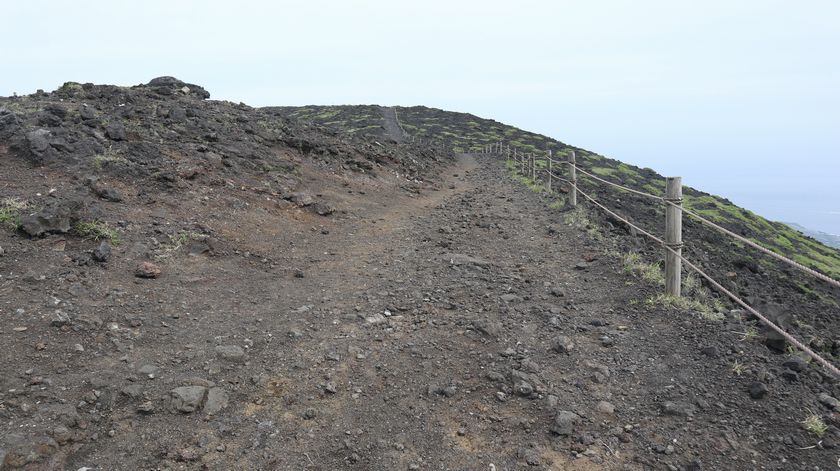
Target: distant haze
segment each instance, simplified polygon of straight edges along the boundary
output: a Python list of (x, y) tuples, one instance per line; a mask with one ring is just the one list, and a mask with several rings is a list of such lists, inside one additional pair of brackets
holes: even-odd
[(0, 39), (0, 95), (55, 89), (66, 80), (131, 85), (165, 74), (203, 85), (217, 98), (260, 105), (342, 104), (419, 104), (477, 114), (544, 134), (635, 165), (647, 166), (665, 174), (683, 176), (686, 184), (728, 198), (771, 219), (789, 221), (831, 233), (840, 234), (840, 2), (835, 0), (796, 2), (776, 0), (706, 1), (448, 1), (403, 2), (385, 1), (143, 1), (6, 1)]

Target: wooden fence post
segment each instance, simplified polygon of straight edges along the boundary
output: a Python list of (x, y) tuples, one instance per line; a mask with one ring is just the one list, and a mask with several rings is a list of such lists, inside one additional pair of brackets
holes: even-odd
[(571, 186), (570, 196), (569, 201), (571, 207), (577, 207), (577, 193), (576, 164), (576, 157), (575, 152), (576, 151), (572, 150), (570, 155), (569, 162), (569, 178)]
[(551, 193), (552, 189), (552, 152), (549, 148), (548, 152), (547, 173), (547, 187), (548, 193)]
[(665, 273), (666, 294), (670, 296), (681, 297), (681, 259), (677, 254), (681, 255), (682, 243), (682, 192), (681, 177), (667, 177), (666, 182), (665, 200), (666, 204), (666, 228), (665, 241), (667, 246), (675, 252), (666, 249)]
[(534, 174), (535, 164), (534, 155), (533, 153), (529, 153), (529, 176), (532, 181), (534, 180)]

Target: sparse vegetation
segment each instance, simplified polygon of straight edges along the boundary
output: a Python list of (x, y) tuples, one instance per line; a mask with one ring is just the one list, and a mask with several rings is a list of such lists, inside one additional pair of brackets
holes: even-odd
[(181, 231), (173, 236), (169, 236), (170, 240), (175, 248), (176, 250), (181, 247), (182, 247), (191, 241), (199, 240), (203, 240), (208, 239), (206, 235), (195, 232), (189, 231)]
[(828, 430), (828, 426), (822, 418), (818, 415), (809, 410), (809, 415), (802, 421), (802, 425), (805, 430), (815, 435), (821, 439)]
[(73, 228), (73, 232), (81, 237), (96, 240), (106, 239), (113, 245), (119, 245), (121, 241), (120, 237), (117, 231), (109, 226), (107, 223), (99, 221), (80, 221), (75, 224)]
[(647, 299), (647, 304), (652, 306), (656, 305), (676, 309), (695, 312), (701, 315), (708, 320), (719, 321), (723, 319), (723, 315), (712, 307), (696, 299), (686, 296), (675, 297), (663, 293)]
[(659, 265), (644, 262), (638, 253), (631, 252), (624, 255), (622, 258), (623, 265), (625, 272), (630, 273), (638, 277), (651, 284), (659, 286), (664, 286), (665, 282), (664, 275)]
[(732, 363), (731, 367), (731, 371), (738, 376), (740, 376), (744, 374), (746, 368), (744, 364), (737, 360), (736, 360)]
[(743, 341), (750, 341), (756, 338), (757, 338), (758, 334), (757, 330), (753, 327), (749, 327), (740, 335), (742, 335), (740, 340)]
[(191, 231), (179, 231), (178, 233), (168, 236), (169, 242), (161, 244), (156, 258), (160, 259), (164, 259), (172, 255), (172, 254), (193, 241), (200, 241), (205, 240), (209, 237), (207, 235)]
[(565, 199), (566, 198), (558, 198), (558, 199), (549, 204), (549, 208), (554, 209), (561, 209), (565, 207), (567, 203)]
[(0, 226), (4, 226), (15, 231), (20, 225), (20, 213), (29, 206), (27, 203), (17, 198), (4, 198), (0, 203)]
[(102, 153), (103, 154), (98, 154), (93, 158), (94, 166), (99, 169), (109, 164), (120, 163), (128, 163), (128, 160), (121, 156), (116, 152), (109, 148), (109, 149)]

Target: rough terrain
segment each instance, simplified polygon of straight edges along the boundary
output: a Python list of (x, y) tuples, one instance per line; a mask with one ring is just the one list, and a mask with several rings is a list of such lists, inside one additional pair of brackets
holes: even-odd
[[(838, 456), (838, 383), (791, 352), (770, 350), (755, 321), (726, 306), (721, 319), (652, 302), (661, 289), (628, 272), (622, 253), (644, 251), (645, 243), (591, 211), (557, 208), (556, 197), (534, 192), (515, 180), (500, 160), (368, 140), (353, 140), (295, 121), (273, 121), (269, 112), (183, 97), (174, 102), (205, 115), (182, 126), (188, 138), (161, 135), (152, 171), (137, 162), (150, 151), (131, 153), (149, 128), (162, 135), (173, 123), (130, 116), (124, 126), (138, 130), (137, 138), (111, 142), (113, 153), (134, 164), (116, 160), (87, 161), (100, 154), (69, 151), (47, 142), (58, 154), (34, 159), (25, 139), (34, 118), (23, 106), (14, 115), (21, 128), (0, 136), (0, 197), (27, 203), (15, 228), (0, 229), (0, 342), (0, 457), (4, 469), (58, 469), (460, 470), (835, 469)], [(189, 128), (230, 119), (241, 124), (222, 127), (229, 134), (214, 141)], [(257, 140), (243, 130), (255, 115), (282, 129)], [(803, 429), (802, 420), (815, 413), (830, 427), (821, 438)], [(61, 230), (76, 201), (81, 222), (100, 222), (94, 234), (76, 222)], [(153, 100), (142, 87), (126, 92), (140, 109)], [(48, 130), (53, 135), (85, 129), (64, 121)], [(110, 123), (116, 110), (85, 96)], [(737, 275), (761, 283), (761, 271), (744, 269)], [(26, 216), (54, 209), (53, 218), (31, 221)], [(829, 318), (820, 338), (832, 338), (836, 324)], [(218, 167), (204, 164), (212, 152), (221, 154)], [(156, 105), (173, 108), (167, 94)], [(199, 173), (169, 170), (199, 166)]]

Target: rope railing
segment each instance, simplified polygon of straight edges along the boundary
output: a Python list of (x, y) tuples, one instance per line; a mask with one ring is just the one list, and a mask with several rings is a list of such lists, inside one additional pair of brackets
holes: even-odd
[[(840, 379), (840, 369), (815, 352), (725, 287), (692, 262), (682, 255), (681, 214), (685, 212), (703, 223), (756, 249), (836, 287), (840, 287), (840, 282), (762, 246), (723, 227), (682, 206), (682, 191), (679, 177), (669, 179), (665, 198), (630, 188), (594, 175), (575, 164), (574, 150), (569, 161), (557, 161), (547, 156), (548, 168), (542, 168), (537, 171), (536, 159), (532, 152), (528, 154), (514, 151), (518, 164), (516, 168), (525, 176), (535, 180), (538, 175), (547, 175), (549, 187), (552, 180), (563, 181), (571, 185), (571, 195), (580, 194), (594, 205), (660, 245), (666, 249), (666, 291), (679, 297), (679, 282), (680, 263), (684, 262), (687, 267), (695, 272), (721, 293), (752, 314), (763, 324), (820, 364)], [(650, 233), (604, 205), (578, 187), (576, 175), (578, 171), (590, 178), (616, 188), (667, 203), (667, 207), (676, 210), (672, 212), (666, 211), (667, 236), (665, 240)], [(486, 153), (506, 154), (509, 159), (512, 153), (509, 145), (505, 152), (503, 144), (500, 143), (484, 147)], [(552, 164), (568, 165), (571, 179), (567, 179), (556, 174), (550, 169)], [(676, 290), (669, 286), (668, 278), (676, 272)], [(573, 207), (577, 199), (573, 197), (571, 200)]]
[(692, 210), (677, 205), (667, 200), (666, 204), (679, 207), (681, 211), (699, 220), (704, 224), (736, 239), (776, 259), (794, 267), (805, 273), (820, 279), (836, 287), (840, 287), (840, 282), (804, 265), (766, 248), (759, 244), (735, 233), (703, 217)]
[(593, 204), (627, 225), (656, 242), (679, 258), (690, 268), (696, 272), (721, 292), (752, 314), (768, 327), (783, 337), (798, 349), (805, 353), (840, 378), (840, 370), (821, 356), (812, 350), (757, 310), (749, 305), (694, 264), (679, 252), (668, 245), (665, 241), (634, 224), (622, 216), (603, 205), (586, 193), (578, 189), (579, 193)]
[[(642, 196), (648, 198), (663, 201), (668, 205), (678, 208), (681, 211), (695, 218), (704, 224), (717, 230), (764, 253), (805, 273), (821, 280), (833, 286), (840, 288), (840, 281), (834, 279), (818, 271), (813, 269), (782, 255), (755, 242), (739, 235), (705, 218), (691, 210), (666, 199), (660, 196), (640, 191), (605, 179), (591, 173), (583, 169), (578, 165), (568, 162), (554, 160), (549, 157), (544, 158), (554, 164), (562, 164), (574, 166), (577, 171), (593, 179), (618, 189)], [(551, 178), (560, 179), (556, 174), (552, 174)]]

